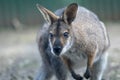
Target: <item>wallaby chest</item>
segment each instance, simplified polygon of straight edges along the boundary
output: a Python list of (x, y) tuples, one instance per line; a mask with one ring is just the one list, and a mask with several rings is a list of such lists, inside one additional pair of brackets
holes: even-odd
[(86, 64), (87, 58), (87, 54), (86, 56), (85, 51), (81, 50), (82, 46), (81, 48), (82, 45), (78, 44), (76, 43), (77, 42), (73, 43), (73, 45), (69, 51), (67, 52), (65, 52), (67, 53), (63, 55), (67, 56), (67, 58), (71, 60), (72, 64), (75, 64), (72, 66), (76, 68), (82, 66), (80, 65), (85, 66)]

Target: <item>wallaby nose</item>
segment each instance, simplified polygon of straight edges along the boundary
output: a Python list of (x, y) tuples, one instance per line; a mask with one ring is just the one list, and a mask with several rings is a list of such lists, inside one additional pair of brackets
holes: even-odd
[(62, 49), (62, 47), (61, 46), (57, 46), (53, 48), (54, 53), (58, 56), (59, 56)]

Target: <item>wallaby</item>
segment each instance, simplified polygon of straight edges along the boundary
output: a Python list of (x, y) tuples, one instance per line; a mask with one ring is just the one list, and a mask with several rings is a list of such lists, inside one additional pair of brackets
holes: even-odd
[[(86, 79), (95, 80), (101, 80), (102, 78), (103, 72), (104, 72), (107, 61), (107, 55), (108, 55), (106, 50), (108, 49), (110, 44), (109, 42), (108, 35), (106, 31), (106, 29), (104, 25), (93, 12), (90, 11), (83, 7), (80, 6), (79, 7), (77, 3), (73, 3), (68, 6), (64, 8), (60, 9), (59, 9), (54, 13), (47, 9), (37, 4), (37, 7), (42, 14), (46, 22), (40, 31), (38, 39), (38, 43), (39, 49), (41, 56), (42, 60), (42, 64), (41, 69), (36, 79), (37, 80), (50, 80), (53, 75), (55, 75), (58, 80), (67, 80), (68, 78), (68, 73), (70, 73), (75, 80), (83, 80), (83, 78), (85, 77)], [(86, 71), (83, 76), (85, 76), (83, 77), (79, 74), (76, 74), (75, 69), (77, 69), (81, 67), (79, 66), (84, 66), (80, 64), (83, 63), (87, 65), (86, 70)]]

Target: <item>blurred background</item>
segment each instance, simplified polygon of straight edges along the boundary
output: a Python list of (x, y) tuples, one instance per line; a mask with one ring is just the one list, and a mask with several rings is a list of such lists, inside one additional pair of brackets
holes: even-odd
[(100, 19), (104, 22), (108, 31), (109, 37), (110, 35), (111, 46), (108, 52), (110, 53), (106, 73), (104, 76), (105, 80), (120, 80), (120, 57), (119, 59), (120, 53), (120, 27), (120, 0), (58, 0), (9, 0), (0, 0), (0, 80), (33, 80), (33, 79), (38, 71), (41, 63), (40, 55), (39, 54), (37, 45), (36, 40), (37, 32), (38, 34), (40, 27), (44, 24), (44, 20), (39, 11), (37, 10), (36, 5), (38, 3), (52, 11), (54, 11), (58, 9), (66, 6), (73, 2), (75, 2), (82, 6), (83, 6), (97, 14)]

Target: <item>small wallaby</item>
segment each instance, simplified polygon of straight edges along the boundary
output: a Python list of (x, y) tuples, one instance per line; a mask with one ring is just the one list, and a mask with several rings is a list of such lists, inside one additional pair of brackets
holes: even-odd
[[(37, 7), (42, 14), (46, 22), (43, 26), (39, 33), (38, 42), (39, 50), (41, 55), (42, 61), (42, 65), (36, 80), (50, 80), (53, 75), (55, 75), (58, 80), (67, 80), (68, 78), (68, 73), (70, 73), (75, 80), (82, 80), (84, 76), (86, 79), (95, 80), (101, 80), (102, 78), (103, 72), (104, 72), (107, 61), (107, 55), (108, 55), (106, 50), (108, 49), (110, 44), (109, 41), (107, 32), (103, 22), (100, 21), (96, 15), (92, 12), (83, 7), (79, 6), (75, 3), (73, 3), (68, 6), (64, 8), (60, 9), (59, 9), (54, 13), (47, 9), (37, 4)], [(86, 71), (82, 77), (80, 74), (76, 74), (75, 69), (77, 69), (81, 67), (79, 66), (84, 66), (80, 64), (82, 63), (87, 65), (86, 70)]]

